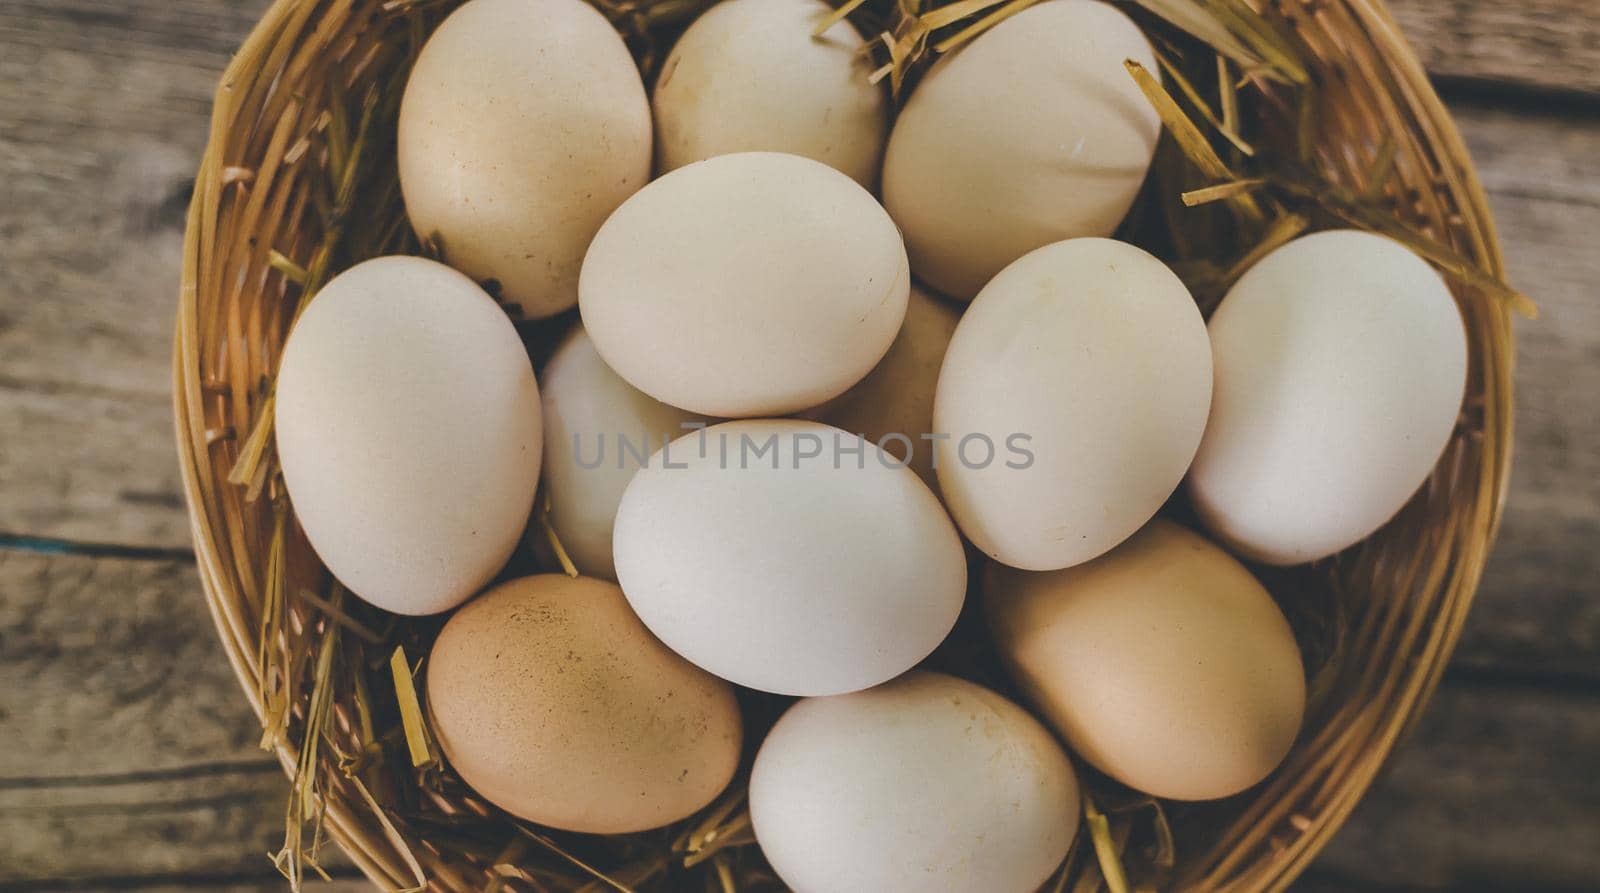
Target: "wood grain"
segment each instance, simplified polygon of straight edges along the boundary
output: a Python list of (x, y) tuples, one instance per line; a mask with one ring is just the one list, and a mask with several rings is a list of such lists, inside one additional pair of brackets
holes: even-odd
[(170, 424), (169, 360), (184, 212), (207, 127), (210, 98), (220, 71), (266, 2), (135, 0), (6, 0), (0, 4), (0, 420), (26, 438), (8, 437), (0, 456), (0, 532), (173, 548), (189, 545)]
[(143, 783), (96, 784), (90, 781), (67, 786), (39, 788), (0, 788), (0, 889), (25, 883), (106, 881), (119, 878), (139, 878), (141, 886), (159, 878), (254, 877), (265, 880), (274, 872), (266, 854), (282, 846), (284, 783), (272, 765), (262, 771), (161, 778)]
[(1519, 0), (1505, 3), (1498, 0), (1388, 0), (1390, 7), (1427, 69), (1436, 76), (1526, 88), (1569, 91), (1600, 98), (1600, 21), (1593, 0)]
[(258, 732), (212, 629), (192, 563), (52, 555), (0, 549), (0, 719), (0, 779), (146, 771), (200, 763), (259, 761), (266, 756), (255, 746)]
[(264, 854), (281, 844), (286, 784), (276, 761), (258, 748), (259, 727), (241, 695), (211, 626), (192, 562), (73, 556), (0, 548), (0, 750), (0, 888), (45, 880), (180, 876), (264, 878), (273, 871)]
[(0, 452), (0, 533), (161, 548), (186, 552), (190, 546), (176, 460), (169, 401), (163, 394), (141, 395), (106, 393), (83, 387), (53, 387), (7, 379), (0, 370), (0, 412), (6, 441)]
[[(0, 691), (7, 692), (0, 719), (0, 855), (0, 888), (110, 879), (123, 886), (143, 886), (186, 876), (210, 883), (270, 873), (264, 854), (280, 842), (285, 784), (275, 764), (253, 746), (258, 730), (233, 681), (200, 602), (194, 571), (187, 563), (0, 551)], [(1600, 778), (1580, 770), (1600, 748), (1600, 699), (1498, 686), (1446, 686), (1386, 778), (1365, 801), (1318, 868), (1350, 891), (1402, 886), (1441, 891), (1469, 881), (1532, 879), (1558, 887), (1600, 876), (1600, 850), (1582, 843), (1600, 839)]]
[(1593, 247), (1600, 228), (1600, 114), (1519, 113), (1473, 105), (1458, 105), (1456, 113), (1491, 197), (1507, 253), (1510, 277), (1540, 304), (1541, 319), (1518, 324), (1516, 451), (1505, 520), (1456, 663), (1479, 671), (1497, 668), (1577, 677), (1593, 685), (1600, 677), (1600, 503), (1600, 359), (1600, 253)]
[(1600, 875), (1600, 776), (1589, 770), (1600, 750), (1600, 702), (1590, 696), (1542, 692), (1519, 687), (1447, 687), (1440, 691), (1412, 738), (1317, 863), (1319, 873), (1342, 881), (1342, 889), (1416, 890), (1591, 890)]

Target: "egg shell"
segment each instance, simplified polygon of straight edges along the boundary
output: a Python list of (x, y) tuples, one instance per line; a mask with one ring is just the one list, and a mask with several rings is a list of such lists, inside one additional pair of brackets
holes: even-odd
[(406, 84), (399, 115), (397, 144), (399, 177), (410, 222), (423, 241), (438, 243), (449, 263), (478, 280), (493, 280), (528, 319), (552, 315), (576, 304), (579, 269), (590, 240), (610, 212), (649, 179), (652, 151), (651, 113), (640, 75), (620, 36), (597, 10), (581, 0), (470, 0), (451, 13), (426, 41)]
[(805, 416), (866, 437), (907, 463), (931, 487), (938, 487), (932, 463), (935, 441), (931, 439), (934, 396), (943, 357), (961, 316), (957, 309), (912, 283), (905, 321), (886, 355), (864, 379), (841, 396), (808, 412)]
[[(1024, 570), (1050, 570), (1084, 562), (1115, 546), (1151, 518), (1180, 482), (1201, 439), (1210, 401), (1211, 359), (1204, 322), (1184, 285), (1164, 264), (1135, 246), (1106, 239), (1075, 239), (1038, 249), (1009, 266), (978, 295), (961, 320), (945, 356), (936, 393), (933, 425), (945, 438), (937, 442), (937, 472), (946, 505), (965, 535), (991, 558)], [(992, 460), (982, 437), (994, 446)]]
[(1079, 824), (1079, 794), (1071, 763), (1047, 730), (1018, 706), (975, 684), (937, 673), (913, 672), (879, 687), (853, 694), (803, 700), (786, 712), (762, 744), (752, 771), (749, 796), (752, 821), (761, 849), (785, 883), (799, 893), (1033, 893), (1064, 859)]
[(296, 517), (322, 562), (353, 593), (374, 605), (399, 614), (427, 615), (455, 607), (489, 582), (510, 557), (529, 517), (540, 470), (542, 444), (539, 393), (530, 360), (511, 322), (493, 300), (466, 276), (433, 261), (412, 257), (383, 257), (358, 264), (327, 282), (297, 321), (282, 352), (275, 394), (275, 444)]
[(584, 263), (580, 286), (582, 319), (599, 353), (626, 381), (660, 401), (705, 415), (728, 417), (787, 414), (830, 400), (864, 377), (888, 350), (904, 318), (910, 279), (903, 244), (893, 223), (869, 193), (844, 175), (819, 162), (789, 154), (756, 152), (718, 156), (665, 174), (623, 204), (600, 230)]
[[(549, 500), (549, 519), (565, 551), (582, 574), (613, 580), (616, 576), (612, 553), (612, 530), (618, 506), (628, 482), (656, 450), (685, 433), (687, 426), (707, 424), (705, 418), (656, 401), (621, 380), (603, 361), (580, 325), (562, 340), (543, 369), (541, 379), (544, 431), (544, 481)], [(530, 528), (529, 538), (544, 539), (543, 531)]]
[(1200, 535), (1159, 518), (1112, 552), (1082, 566), (1045, 573), (1029, 573), (991, 563), (984, 576), (984, 606), (1002, 656), (1028, 697), (1080, 757), (1119, 781), (1160, 798), (1202, 800), (1231, 796), (1260, 782), (1288, 753), (1300, 728), (1306, 697), (1301, 655), (1288, 623), (1265, 589), (1233, 558)]
[(631, 479), (619, 508), (613, 537), (617, 574), (631, 605), (651, 631), (684, 657), (718, 676), (753, 689), (791, 695), (835, 694), (869, 687), (901, 674), (930, 653), (948, 633), (961, 609), (966, 585), (965, 555), (957, 533), (936, 498), (913, 472), (855, 435), (817, 423), (794, 420), (759, 420), (723, 423), (674, 441)]
[(884, 204), (904, 232), (913, 272), (938, 290), (958, 299), (968, 299), (1010, 262), (1043, 245), (1073, 237), (1111, 235), (1131, 207), (1153, 157), (1161, 127), (1159, 118), (1123, 65), (1126, 58), (1138, 61), (1150, 72), (1158, 71), (1153, 49), (1134, 23), (1118, 9), (1097, 0), (1046, 0), (1006, 19), (962, 48), (939, 59), (907, 99), (888, 140), (883, 175)]
[(778, 151), (809, 157), (839, 170), (869, 189), (875, 187), (888, 129), (888, 102), (883, 88), (868, 82), (871, 71), (860, 35), (847, 20), (836, 23), (822, 36), (813, 38), (812, 30), (833, 12), (822, 0), (724, 0), (703, 13), (683, 34), (664, 63), (653, 96), (659, 170), (665, 172), (717, 155), (748, 151)]
[(1393, 517), (1431, 473), (1455, 429), (1465, 391), (1468, 341), (1457, 306), (1443, 278), (1421, 258), (1388, 237), (1352, 230), (1334, 230), (1298, 238), (1264, 257), (1234, 285), (1212, 316), (1209, 327), (1216, 372), (1211, 419), (1188, 480), (1188, 490), (1207, 528), (1236, 551), (1261, 562), (1288, 566), (1325, 557), (1366, 538)]
[(690, 665), (649, 635), (614, 584), (590, 578), (544, 575), (506, 581), (465, 606), (442, 628), (425, 668), (430, 723), (449, 765), (479, 794), (512, 814), (542, 825), (587, 833), (618, 834), (654, 828), (686, 817), (712, 801), (730, 781), (739, 761), (742, 726), (732, 687)]

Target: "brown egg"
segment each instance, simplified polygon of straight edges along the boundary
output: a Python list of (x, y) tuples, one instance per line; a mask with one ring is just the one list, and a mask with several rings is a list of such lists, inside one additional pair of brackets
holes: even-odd
[(961, 316), (958, 309), (912, 283), (905, 320), (887, 354), (865, 378), (842, 395), (804, 414), (805, 416), (866, 437), (906, 463), (937, 493), (933, 463), (935, 441), (924, 436), (931, 434), (934, 397), (943, 358)]
[(653, 638), (632, 612), (616, 584), (591, 578), (542, 575), (507, 581), (468, 603), (445, 624), (427, 664), (428, 705), (434, 731), (449, 763), (479, 794), (512, 814), (543, 825), (580, 832), (615, 834), (655, 828), (688, 816), (713, 800), (730, 781), (739, 760), (742, 726), (731, 686), (686, 662)]
[(1180, 800), (1205, 800), (1233, 795), (1261, 781), (1287, 754), (1299, 730), (1306, 696), (1301, 656), (1287, 621), (1264, 588), (1232, 557), (1199, 535), (1159, 518), (1105, 556), (1059, 572), (1030, 573), (991, 563), (985, 578), (985, 606), (1003, 657), (1034, 704), (1081, 757), (1123, 783), (1156, 796)]
[(478, 281), (496, 280), (504, 297), (530, 318), (551, 317), (576, 303), (579, 268), (591, 240), (609, 215), (648, 180), (652, 156), (651, 112), (640, 74), (621, 36), (596, 7), (581, 0), (472, 0), (452, 11), (427, 39), (406, 82), (395, 132), (398, 176), (409, 219), (419, 237), (441, 247), (450, 264)]

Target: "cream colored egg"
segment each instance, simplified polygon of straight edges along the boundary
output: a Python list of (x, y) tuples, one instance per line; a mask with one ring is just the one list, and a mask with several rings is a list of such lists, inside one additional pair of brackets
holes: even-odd
[(888, 127), (888, 105), (884, 89), (868, 82), (871, 70), (861, 37), (847, 20), (836, 23), (818, 38), (812, 32), (833, 10), (821, 0), (723, 0), (701, 15), (683, 34), (664, 63), (653, 97), (659, 167), (663, 172), (718, 155), (747, 151), (780, 151), (808, 157), (838, 169), (869, 189), (876, 184)]
[(901, 110), (888, 143), (883, 174), (884, 205), (903, 230), (914, 273), (935, 288), (955, 298), (969, 299), (1005, 266), (1033, 249), (1067, 238), (1110, 235), (1129, 210), (1153, 157), (1161, 122), (1124, 67), (1124, 59), (1135, 59), (1151, 72), (1158, 71), (1152, 48), (1134, 23), (1117, 8), (1097, 0), (1045, 0), (1009, 18), (934, 65)]
[(690, 165), (659, 178), (622, 205), (599, 232), (584, 263), (580, 287), (582, 319), (599, 353), (626, 381), (660, 401), (708, 416), (785, 415), (834, 398), (866, 375), (890, 347), (905, 315), (909, 278), (904, 248), (893, 222), (868, 192), (844, 175), (819, 162), (788, 154), (754, 152), (720, 156)]
[(1269, 595), (1241, 564), (1204, 538), (1160, 518), (1107, 555), (1076, 568), (1033, 574), (992, 564), (985, 573), (984, 604), (1002, 655), (1032, 702), (1081, 757), (1115, 779), (1154, 796), (1180, 800), (1203, 800), (1229, 796), (1257, 784), (1281, 762), (1296, 738), (1304, 712), (1306, 692), (1301, 657), (1289, 625)]
[[(624, 382), (601, 359), (580, 325), (566, 336), (543, 368), (541, 386), (544, 428), (544, 481), (549, 501), (549, 517), (563, 547), (582, 574), (615, 580), (612, 552), (612, 528), (622, 495), (632, 475), (646, 464), (650, 455), (672, 440), (684, 435), (690, 426), (706, 424), (704, 418), (658, 402)], [(530, 528), (529, 538), (544, 539), (543, 531)]]
[(527, 317), (552, 316), (577, 302), (577, 280), (584, 252), (606, 216), (649, 179), (652, 150), (650, 110), (640, 76), (620, 36), (594, 7), (580, 0), (470, 0), (452, 13), (427, 40), (406, 85), (398, 120), (398, 170), (408, 215), (420, 238), (440, 245), (448, 262), (476, 279), (498, 282), (504, 300), (518, 304)]
[[(707, 425), (707, 419), (655, 400), (619, 377), (600, 357), (581, 324), (565, 336), (544, 368), (539, 394), (544, 404), (544, 484), (550, 500), (550, 522), (570, 559), (586, 575), (616, 580), (616, 566), (611, 559), (611, 529), (627, 483), (650, 459), (650, 455), (695, 427)], [(529, 529), (530, 538), (544, 539), (544, 531)]]
[(912, 284), (904, 325), (883, 360), (860, 382), (838, 398), (808, 412), (807, 416), (867, 438), (909, 464), (930, 487), (938, 487), (932, 464), (934, 448), (932, 417), (935, 389), (944, 354), (961, 316), (956, 308)]
[(929, 654), (947, 636), (961, 608), (966, 585), (965, 556), (957, 533), (936, 498), (913, 472), (855, 435), (809, 421), (761, 420), (723, 423), (674, 441), (631, 479), (619, 508), (613, 538), (617, 574), (631, 606), (656, 636), (693, 663), (738, 685), (779, 694), (820, 695), (860, 690), (899, 675)]
[(490, 581), (510, 557), (527, 521), (540, 471), (541, 427), (539, 394), (530, 361), (513, 326), (495, 302), (467, 277), (441, 264), (415, 257), (386, 257), (364, 262), (335, 277), (316, 296), (294, 326), (282, 353), (276, 389), (275, 443), (297, 520), (323, 563), (351, 591), (372, 604), (403, 615), (432, 614), (455, 607)]
[(430, 724), (450, 766), (483, 797), (518, 817), (551, 827), (598, 834), (618, 834), (650, 829), (682, 819), (711, 802), (728, 784), (738, 764), (743, 733), (732, 687), (685, 662), (648, 634), (613, 583), (547, 574), (505, 582), (464, 606), (442, 629), (425, 667)]
[(1079, 822), (1079, 796), (1073, 768), (1062, 749), (1040, 723), (1011, 702), (978, 685), (938, 673), (914, 672), (879, 687), (853, 694), (803, 700), (786, 712), (762, 744), (752, 771), (749, 796), (752, 823), (762, 851), (785, 883), (797, 893), (1031, 893), (1051, 875), (1068, 852)]
[(1228, 293), (1208, 324), (1217, 375), (1210, 422), (1189, 478), (1189, 492), (1208, 529), (1233, 548), (1256, 561), (1284, 565), (1316, 560), (1355, 544), (1389, 521), (1428, 477), (1454, 432), (1464, 394), (1467, 370), (1467, 339), (1459, 312), (1446, 283), (1432, 267), (1397, 242), (1375, 234), (1343, 229), (1304, 236), (1274, 251), (1249, 270)]
[(1029, 570), (1051, 570), (1084, 562), (1115, 546), (1151, 518), (1180, 482), (1201, 439), (1210, 400), (1211, 358), (1204, 322), (1184, 285), (1166, 266), (1134, 245), (1103, 239), (1074, 239), (1038, 249), (1009, 266), (978, 295), (962, 319), (946, 353), (936, 393), (934, 423), (938, 433), (937, 472), (946, 505), (965, 535), (986, 554), (1008, 565)]

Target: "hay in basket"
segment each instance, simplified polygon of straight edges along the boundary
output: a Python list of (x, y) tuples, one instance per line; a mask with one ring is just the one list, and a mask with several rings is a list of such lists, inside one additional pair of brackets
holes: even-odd
[[(281, 345), (297, 313), (332, 274), (374, 254), (423, 252), (404, 219), (392, 147), (398, 102), (410, 63), (430, 31), (456, 3), (442, 0), (277, 0), (224, 74), (188, 220), (174, 358), (177, 434), (197, 556), (208, 604), (243, 690), (291, 781), (278, 866), (296, 888), (319, 872), (326, 840), (335, 841), (371, 880), (389, 889), (573, 891), (635, 890), (750, 891), (782, 889), (754, 846), (740, 780), (701, 814), (659, 831), (608, 838), (556, 832), (519, 823), (475, 796), (438, 759), (412, 679), (441, 621), (393, 617), (356, 600), (326, 574), (296, 528), (272, 451), (272, 380)], [(1431, 478), (1396, 520), (1367, 542), (1327, 561), (1263, 576), (1290, 616), (1307, 659), (1311, 701), (1302, 737), (1280, 769), (1250, 793), (1211, 805), (1162, 804), (1090, 775), (1083, 833), (1047, 889), (1062, 890), (1281, 890), (1303, 869), (1347, 817), (1433, 690), (1462, 628), (1500, 516), (1511, 448), (1511, 314), (1532, 306), (1506, 285), (1493, 223), (1460, 136), (1380, 0), (1139, 0), (1124, 4), (1153, 39), (1163, 71), (1128, 68), (1168, 126), (1150, 178), (1122, 234), (1170, 261), (1207, 311), (1252, 260), (1304, 231), (1343, 225), (1379, 231), (1403, 241), (1448, 274), (1467, 327), (1470, 353), (1467, 398), (1455, 435)], [(928, 62), (1035, 0), (854, 0), (838, 9), (871, 38), (878, 77), (902, 97)], [(648, 77), (677, 30), (712, 0), (591, 0), (623, 33)], [(945, 668), (1004, 687), (980, 634), (961, 626)], [(752, 738), (781, 711), (783, 701), (756, 696), (745, 707)], [(526, 331), (535, 345), (548, 341), (548, 325)]]

